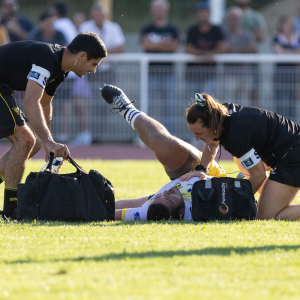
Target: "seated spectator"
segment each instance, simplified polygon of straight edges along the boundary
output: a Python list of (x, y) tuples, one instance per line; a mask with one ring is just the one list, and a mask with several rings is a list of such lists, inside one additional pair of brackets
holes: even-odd
[[(248, 64), (234, 63), (226, 63), (224, 70), (224, 77), (220, 84), (220, 88), (222, 85), (222, 94), (225, 102), (234, 102), (243, 105), (250, 105), (253, 86), (253, 77), (252, 66)], [(257, 52), (257, 45), (255, 37), (253, 33), (246, 29), (242, 29), (242, 23), (243, 11), (238, 7), (232, 7), (227, 11), (226, 20), (228, 25), (224, 30), (224, 37), (226, 41), (226, 52), (231, 53), (253, 53)]]
[[(149, 114), (155, 117), (162, 122), (171, 133), (171, 134), (175, 134), (175, 121), (176, 107), (172, 104), (176, 96), (174, 87), (175, 83), (175, 75), (172, 63), (150, 63), (149, 70)], [(151, 53), (173, 53), (178, 49), (179, 43), (179, 33), (177, 29), (174, 25), (170, 24), (168, 19), (169, 15), (170, 5), (167, 0), (153, 0), (150, 6), (152, 22), (143, 27), (141, 33), (141, 43), (144, 51)]]
[(108, 11), (106, 7), (100, 3), (93, 4), (91, 11), (91, 15), (92, 19), (82, 24), (79, 29), (80, 32), (84, 32), (87, 31), (95, 33), (102, 39), (105, 44), (107, 48), (108, 53), (121, 53), (125, 51), (125, 38), (122, 31), (121, 27), (116, 23), (110, 21), (106, 19)]
[(57, 19), (54, 23), (54, 28), (59, 31), (63, 33), (68, 44), (72, 41), (77, 34), (78, 32), (75, 26), (72, 21), (68, 18), (68, 8), (66, 4), (62, 2), (56, 2), (58, 3), (54, 3), (52, 10), (54, 15)]
[[(90, 101), (92, 97), (92, 92), (88, 80), (86, 76), (81, 78), (77, 77), (74, 80), (73, 89), (72, 89), (74, 113), (75, 113), (78, 127), (78, 132), (75, 138), (68, 143), (68, 146), (72, 147), (81, 146), (87, 146), (92, 144), (93, 139), (92, 135), (89, 115), (89, 111)], [(77, 12), (72, 16), (72, 20), (78, 31), (82, 23), (86, 22), (86, 18), (85, 14), (81, 12)]]
[(298, 33), (300, 34), (300, 1), (298, 1), (297, 4), (297, 15), (298, 16), (294, 17), (294, 30)]
[(206, 58), (206, 63), (196, 64), (189, 64), (187, 68), (187, 79), (186, 83), (187, 89), (187, 95), (193, 94), (199, 91), (215, 95), (216, 89), (216, 70), (213, 58), (213, 54), (225, 52), (225, 44), (222, 31), (218, 26), (215, 26), (210, 23), (210, 6), (208, 1), (200, 2), (196, 5), (198, 21), (196, 25), (192, 26), (189, 30), (187, 36), (186, 52), (195, 55), (202, 55)]
[(82, 12), (77, 12), (73, 14), (72, 19), (73, 23), (75, 26), (78, 32), (79, 32), (79, 29), (81, 25), (85, 22), (86, 22), (86, 15)]
[[(62, 143), (66, 143), (70, 141), (69, 129), (70, 129), (72, 110), (72, 101), (73, 97), (72, 93), (73, 87), (74, 82), (77, 77), (73, 72), (70, 72), (63, 85), (58, 96), (64, 101), (57, 101), (62, 103), (60, 107), (56, 107), (60, 104), (54, 102), (54, 108), (57, 109), (60, 115), (61, 124), (59, 125), (60, 133), (56, 136), (56, 140)], [(68, 7), (66, 3), (62, 2), (55, 2), (52, 7), (51, 13), (55, 16), (54, 28), (58, 31), (62, 32), (68, 44), (75, 38), (78, 33), (76, 28), (72, 21), (68, 17)]]
[(48, 12), (44, 12), (40, 17), (39, 22), (39, 26), (33, 29), (29, 34), (28, 39), (37, 41), (49, 43), (53, 44), (57, 44), (65, 46), (67, 42), (63, 34), (59, 31), (55, 30), (54, 25), (54, 16)]
[(27, 18), (19, 15), (19, 4), (17, 0), (2, 0), (1, 8), (2, 14), (2, 19), (1, 24), (2, 24), (7, 28), (11, 42), (25, 40), (28, 38), (28, 33), (32, 30), (33, 26), (31, 21)]
[[(297, 65), (294, 63), (278, 63), (276, 67), (274, 79), (274, 86), (276, 102), (276, 113), (295, 121), (295, 115), (297, 99)], [(300, 35), (294, 31), (293, 19), (289, 16), (284, 15), (280, 17), (278, 25), (278, 31), (273, 39), (274, 52), (278, 54), (300, 54)]]
[[(84, 23), (79, 27), (79, 31), (83, 32), (87, 31), (95, 33), (102, 39), (106, 46), (108, 54), (121, 53), (125, 52), (125, 38), (122, 30), (119, 24), (111, 21), (107, 20), (108, 13), (108, 9), (101, 3), (97, 2), (92, 6), (91, 11), (91, 20)], [(88, 75), (87, 77), (91, 85), (92, 91), (98, 91), (99, 85), (103, 85), (105, 83), (114, 83), (115, 81), (116, 74), (114, 66), (112, 62), (102, 62), (99, 66), (95, 75), (91, 76)], [(103, 108), (103, 104), (98, 102), (97, 97), (94, 97), (94, 104), (91, 117), (92, 118), (102, 117), (103, 118), (107, 116), (107, 111)], [(96, 126), (94, 131), (98, 130)]]
[[(244, 13), (243, 15), (242, 22), (242, 28), (245, 29), (252, 31), (255, 36), (257, 42), (262, 42), (264, 39), (267, 32), (267, 28), (266, 21), (263, 15), (250, 7), (251, 0), (234, 0), (234, 5), (242, 9)], [(225, 18), (225, 25), (227, 25), (227, 21)]]
[[(4, 25), (0, 25), (0, 46), (10, 43), (10, 40), (9, 35), (5, 26)], [(0, 18), (0, 23), (1, 21), (1, 16)]]
[(232, 7), (227, 11), (227, 15), (226, 17), (228, 26), (224, 30), (224, 37), (227, 43), (226, 46), (226, 53), (257, 53), (257, 46), (255, 37), (253, 33), (249, 30), (242, 28), (242, 24), (243, 12), (239, 7)]

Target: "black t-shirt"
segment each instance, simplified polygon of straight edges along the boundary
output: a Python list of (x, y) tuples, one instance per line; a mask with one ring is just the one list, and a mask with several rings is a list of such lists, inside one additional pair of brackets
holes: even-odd
[(230, 115), (225, 120), (223, 125), (224, 130), (220, 138), (220, 144), (230, 153), (238, 158), (242, 157), (253, 148), (263, 161), (269, 166), (273, 168), (294, 145), (300, 142), (300, 126), (288, 119), (273, 112), (258, 108), (252, 107), (245, 107), (230, 103), (225, 103), (224, 105), (228, 107)]
[[(140, 39), (141, 39), (146, 35), (148, 35), (150, 40), (155, 43), (156, 42), (160, 42), (167, 38), (178, 39), (179, 39), (179, 34), (178, 30), (174, 25), (170, 24), (164, 27), (158, 27), (151, 23), (143, 27), (141, 32)], [(173, 65), (170, 63), (151, 63), (151, 65)], [(162, 53), (159, 51), (151, 51), (152, 54), (153, 53)], [(149, 52), (151, 52), (150, 51), (146, 51)]]
[(197, 24), (189, 29), (187, 37), (187, 44), (191, 44), (197, 48), (201, 50), (206, 51), (213, 50), (216, 46), (217, 42), (224, 40), (223, 35), (221, 29), (217, 26), (212, 25), (211, 29), (209, 32), (205, 33), (199, 31), (199, 28)]
[(32, 41), (22, 41), (18, 42), (14, 42), (0, 47), (0, 60), (1, 64), (0, 73), (0, 84), (7, 84), (12, 90), (25, 91), (26, 89), (28, 79), (35, 81), (44, 88), (46, 93), (50, 96), (53, 96), (59, 84), (67, 77), (68, 73), (61, 70), (62, 57), (64, 49), (60, 45), (56, 45)]

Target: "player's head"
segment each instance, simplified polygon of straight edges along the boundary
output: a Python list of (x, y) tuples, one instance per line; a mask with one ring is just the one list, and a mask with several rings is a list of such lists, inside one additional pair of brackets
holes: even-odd
[(186, 119), (190, 130), (195, 136), (196, 140), (201, 140), (208, 143), (215, 139), (220, 137), (223, 130), (223, 123), (225, 119), (228, 115), (228, 111), (227, 107), (223, 105), (211, 96), (207, 94), (200, 94), (196, 93), (194, 102), (186, 110)]
[(153, 18), (153, 19), (158, 20), (164, 19), (168, 17), (168, 14), (170, 9), (170, 5), (168, 1), (166, 0), (152, 0), (150, 6), (151, 14)]
[[(179, 220), (183, 218), (184, 215), (185, 205), (184, 201), (180, 192), (177, 187), (173, 187), (163, 192), (154, 199), (152, 204), (149, 206), (148, 212), (149, 214), (149, 209), (150, 209), (150, 214), (148, 219), (148, 213), (147, 215), (147, 220), (160, 220), (164, 219), (167, 220), (171, 218)], [(162, 212), (158, 215), (157, 210), (163, 206), (167, 208), (167, 210), (164, 208)], [(160, 205), (158, 208), (155, 206)], [(151, 210), (150, 208), (152, 206)]]
[(107, 56), (107, 50), (105, 44), (97, 34), (90, 32), (84, 32), (78, 34), (67, 47), (67, 48), (71, 54), (77, 54), (81, 52), (85, 52), (87, 57), (87, 60), (103, 58)]

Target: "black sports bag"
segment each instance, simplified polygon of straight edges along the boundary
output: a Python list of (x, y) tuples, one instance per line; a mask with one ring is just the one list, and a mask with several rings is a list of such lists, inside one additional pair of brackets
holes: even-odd
[(206, 180), (197, 181), (193, 186), (192, 191), (192, 217), (193, 221), (227, 220), (235, 220), (239, 219), (256, 220), (257, 208), (250, 181), (243, 179), (244, 175), (240, 174), (235, 178), (224, 177), (220, 178), (213, 177)]
[(28, 175), (25, 184), (18, 184), (18, 199), (17, 220), (28, 219), (71, 221), (93, 221), (114, 220), (115, 212), (115, 205), (114, 190), (111, 182), (95, 170), (91, 170), (88, 174), (69, 156), (68, 161), (78, 170), (74, 173), (58, 175), (51, 172), (53, 160), (53, 155), (51, 155), (46, 170), (42, 172), (32, 172)]

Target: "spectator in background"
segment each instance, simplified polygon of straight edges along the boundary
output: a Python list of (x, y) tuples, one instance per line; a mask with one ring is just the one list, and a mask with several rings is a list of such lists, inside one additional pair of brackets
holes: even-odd
[[(57, 141), (65, 144), (70, 141), (70, 136), (69, 131), (71, 122), (72, 106), (72, 101), (73, 97), (72, 93), (74, 81), (77, 76), (72, 72), (70, 72), (63, 85), (59, 93), (59, 97), (64, 101), (60, 101), (59, 100), (60, 104), (54, 102), (54, 108), (58, 110), (59, 119), (60, 125), (59, 123), (60, 133), (56, 137)], [(78, 33), (76, 28), (72, 21), (68, 17), (68, 8), (66, 3), (62, 2), (57, 2), (53, 4), (51, 11), (55, 18), (54, 27), (56, 30), (61, 32), (64, 36), (68, 44), (75, 38)], [(57, 105), (62, 105), (58, 109)], [(53, 123), (54, 126), (59, 124)]]
[(294, 19), (294, 27), (295, 31), (299, 33), (300, 35), (300, 1), (298, 1), (297, 4), (297, 14), (298, 14)]
[(54, 22), (54, 28), (59, 31), (63, 33), (66, 39), (68, 45), (71, 42), (77, 34), (78, 33), (76, 28), (72, 21), (68, 18), (68, 8), (66, 4), (62, 2), (56, 2), (58, 3), (54, 3), (53, 8), (52, 8), (54, 16), (58, 19)]
[(27, 18), (19, 15), (19, 4), (17, 0), (2, 0), (1, 4), (2, 18), (1, 24), (2, 24), (7, 28), (11, 42), (25, 40), (28, 38), (28, 33), (32, 30), (33, 26), (31, 21)]
[[(102, 39), (106, 46), (108, 54), (121, 53), (125, 52), (125, 38), (123, 32), (121, 28), (117, 23), (107, 20), (108, 13), (108, 9), (102, 3), (96, 2), (92, 7), (90, 12), (91, 16), (91, 20), (83, 23), (79, 28), (79, 32), (83, 32), (88, 31), (95, 33)], [(97, 73), (93, 76), (89, 76), (87, 77), (91, 86), (92, 91), (99, 91), (99, 86), (103, 86), (104, 83), (114, 84), (115, 80), (116, 74), (114, 66), (112, 62), (106, 62), (100, 65), (97, 69)], [(94, 104), (91, 117), (92, 118), (102, 117), (104, 119), (107, 115), (107, 110), (103, 108), (104, 104), (98, 102), (98, 94), (93, 98)], [(99, 129), (96, 128), (95, 131)]]
[[(253, 76), (250, 64), (232, 63), (225, 65), (224, 78), (222, 81), (223, 89), (222, 95), (225, 102), (234, 102), (243, 105), (248, 105), (250, 104), (253, 86)], [(223, 30), (226, 43), (226, 53), (257, 53), (257, 45), (254, 33), (246, 29), (242, 29), (242, 25), (243, 11), (238, 7), (230, 7), (227, 12), (226, 19), (228, 26)]]
[[(91, 144), (93, 140), (92, 133), (90, 128), (89, 115), (89, 104), (92, 97), (92, 92), (88, 81), (87, 76), (81, 77), (83, 78), (75, 77), (72, 91), (73, 101), (73, 107), (75, 110), (75, 114), (77, 117), (78, 132), (76, 137), (67, 144), (71, 147), (82, 146), (87, 146)], [(85, 14), (81, 12), (77, 12), (72, 16), (72, 20), (78, 32), (81, 25), (86, 22), (86, 18)]]
[(199, 55), (203, 56), (205, 59), (205, 63), (198, 64), (192, 63), (188, 64), (187, 69), (187, 99), (190, 99), (190, 96), (198, 92), (215, 95), (216, 83), (216, 68), (213, 59), (213, 54), (221, 53), (225, 53), (226, 46), (221, 29), (217, 26), (212, 25), (210, 22), (210, 5), (208, 0), (204, 2), (200, 2), (196, 5), (198, 22), (197, 24), (193, 26), (188, 30), (187, 37), (186, 52), (190, 54)]
[[(276, 113), (277, 113), (296, 122), (295, 116), (297, 97), (297, 65), (294, 63), (280, 63), (276, 65), (274, 80), (275, 91), (276, 101)], [(293, 19), (289, 16), (284, 15), (280, 17), (278, 25), (278, 31), (273, 40), (273, 44), (275, 53), (280, 54), (300, 54), (300, 38), (299, 34), (294, 31)]]
[[(172, 104), (176, 96), (174, 87), (175, 83), (175, 77), (172, 63), (151, 63), (149, 69), (149, 101), (150, 105), (149, 114), (160, 120), (173, 135), (175, 134), (175, 121), (176, 107)], [(179, 43), (179, 33), (176, 27), (168, 22), (170, 6), (168, 0), (153, 0), (150, 5), (152, 22), (143, 27), (141, 33), (141, 43), (144, 51), (151, 53), (173, 53), (178, 49)], [(161, 117), (158, 115), (161, 109)]]
[(86, 15), (82, 12), (77, 12), (73, 14), (72, 19), (73, 23), (75, 26), (78, 32), (79, 32), (79, 29), (81, 25), (85, 22), (86, 22)]
[(104, 5), (100, 3), (93, 4), (91, 11), (91, 20), (85, 22), (80, 26), (79, 31), (82, 32), (89, 31), (97, 34), (104, 42), (107, 47), (107, 50), (109, 54), (116, 53), (123, 53), (125, 50), (125, 38), (121, 28), (117, 23), (110, 21), (106, 19), (108, 11)]
[(55, 30), (54, 25), (54, 17), (51, 13), (47, 12), (43, 12), (39, 19), (39, 26), (33, 29), (29, 34), (28, 39), (31, 40), (49, 43), (54, 44), (65, 45), (68, 43), (67, 42), (63, 34), (59, 31)]
[(250, 6), (251, 0), (234, 0), (235, 5), (241, 8), (244, 12), (242, 20), (242, 27), (243, 29), (247, 29), (253, 32), (255, 36), (257, 42), (261, 42), (264, 40), (267, 30), (267, 28), (266, 21), (263, 15), (257, 11), (252, 9)]
[[(9, 35), (5, 26), (0, 24), (0, 46), (10, 43), (10, 40)], [(1, 21), (1, 16), (0, 18), (0, 23)]]

